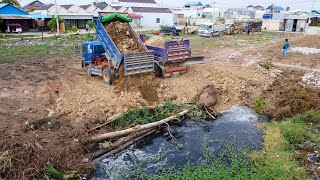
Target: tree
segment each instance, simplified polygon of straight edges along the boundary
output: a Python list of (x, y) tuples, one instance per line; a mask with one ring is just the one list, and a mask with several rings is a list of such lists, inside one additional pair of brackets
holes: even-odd
[(96, 29), (96, 24), (91, 20), (86, 22), (88, 23), (86, 24), (88, 24), (90, 29)]
[(20, 4), (18, 0), (2, 0), (0, 3), (5, 3), (10, 4), (15, 6), (20, 7)]
[[(56, 19), (53, 15), (51, 19), (48, 23), (49, 28), (51, 28), (51, 30), (55, 30), (57, 26), (56, 21)], [(65, 20), (59, 17), (58, 18), (59, 23), (64, 22), (65, 22)]]

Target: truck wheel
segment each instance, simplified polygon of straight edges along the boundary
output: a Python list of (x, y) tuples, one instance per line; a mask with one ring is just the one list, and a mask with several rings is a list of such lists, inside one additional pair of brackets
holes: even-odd
[(112, 83), (112, 76), (111, 69), (107, 68), (105, 70), (104, 68), (102, 75), (103, 75), (103, 79), (105, 82), (106, 83), (109, 85), (113, 84)]
[(89, 65), (87, 66), (86, 67), (86, 71), (89, 76), (93, 76), (92, 71)]
[(213, 33), (211, 33), (211, 37), (214, 37)]
[(155, 64), (154, 68), (155, 72), (155, 77), (162, 77), (162, 70), (159, 66), (158, 64)]
[(219, 35), (220, 37), (224, 36), (224, 32), (220, 32)]

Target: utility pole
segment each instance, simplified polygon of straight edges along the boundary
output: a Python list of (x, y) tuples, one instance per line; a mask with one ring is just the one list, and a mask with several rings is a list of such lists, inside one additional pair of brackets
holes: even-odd
[(57, 1), (58, 0), (55, 0), (55, 7), (56, 5), (55, 10), (56, 10), (55, 14), (57, 27), (57, 32), (60, 36), (59, 22), (58, 17), (58, 11), (57, 4), (58, 6)]
[(311, 10), (312, 12), (314, 9), (315, 0), (313, 0), (313, 2)]
[(212, 20), (215, 21), (215, 7), (216, 1), (213, 1), (213, 9)]

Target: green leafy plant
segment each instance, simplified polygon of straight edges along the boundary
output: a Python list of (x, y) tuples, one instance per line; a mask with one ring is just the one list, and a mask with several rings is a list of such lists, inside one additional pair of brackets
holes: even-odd
[(88, 23), (86, 24), (88, 24), (90, 29), (96, 29), (96, 24), (91, 20), (86, 22)]
[(73, 179), (75, 178), (75, 174), (71, 173), (69, 174), (65, 174), (60, 172), (56, 169), (53, 167), (51, 166), (49, 167), (45, 170), (44, 179), (49, 180), (68, 180)]
[(72, 32), (78, 32), (78, 28), (76, 26), (72, 26), (71, 29)]
[(255, 97), (254, 104), (254, 109), (257, 111), (259, 111), (263, 109), (265, 105), (265, 104), (262, 98), (261, 97), (257, 97), (256, 99)]
[[(57, 26), (56, 19), (53, 15), (52, 17), (48, 23), (48, 27), (52, 29), (53, 30), (55, 30)], [(59, 23), (64, 22), (66, 21), (62, 18), (58, 17), (58, 19)]]

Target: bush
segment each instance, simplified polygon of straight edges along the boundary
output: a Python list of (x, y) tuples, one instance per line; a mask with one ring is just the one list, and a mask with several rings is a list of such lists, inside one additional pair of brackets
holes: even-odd
[(96, 24), (92, 21), (87, 21), (87, 25), (88, 24), (90, 29), (96, 29)]
[(256, 107), (254, 107), (256, 111), (260, 111), (260, 110), (264, 109), (265, 104), (264, 103), (263, 99), (261, 97), (257, 97), (254, 102), (254, 106)]
[[(57, 24), (56, 23), (56, 19), (53, 15), (52, 17), (48, 23), (49, 28), (52, 30), (56, 30)], [(58, 18), (59, 23), (64, 22), (65, 22), (65, 20), (59, 17)]]
[(76, 26), (72, 26), (71, 29), (72, 32), (78, 32), (78, 28)]
[(291, 143), (302, 143), (305, 139), (306, 133), (306, 129), (304, 124), (302, 123), (295, 123), (291, 121), (284, 121), (286, 122), (281, 122), (279, 126), (285, 138), (285, 139)]

